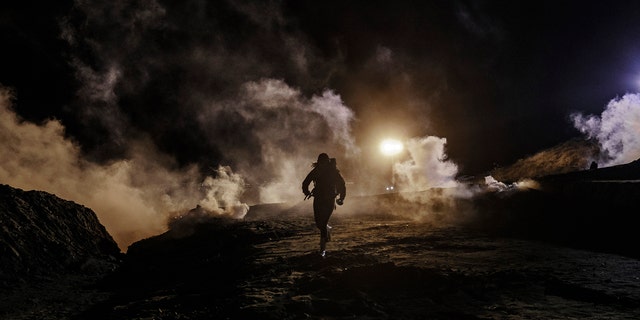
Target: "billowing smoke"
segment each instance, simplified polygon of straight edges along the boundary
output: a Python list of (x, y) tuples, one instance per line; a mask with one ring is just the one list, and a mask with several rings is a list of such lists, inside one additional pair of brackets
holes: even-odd
[(446, 139), (432, 136), (421, 138), (412, 138), (405, 143), (405, 147), (409, 155), (409, 160), (394, 165), (394, 173), (399, 191), (404, 192), (412, 192), (423, 191), (427, 189), (436, 187), (443, 188), (449, 188), (457, 186), (455, 178), (458, 172), (458, 166), (448, 159), (445, 151)]
[(573, 114), (572, 119), (576, 128), (589, 137), (597, 140), (600, 146), (601, 153), (599, 159), (602, 166), (609, 166), (623, 164), (633, 161), (640, 158), (640, 141), (638, 138), (640, 135), (640, 94), (626, 94), (621, 98), (617, 98), (610, 101), (606, 108), (599, 117), (594, 115), (587, 116), (580, 114)]
[(200, 201), (199, 205), (209, 211), (221, 214), (228, 214), (235, 218), (243, 218), (249, 209), (249, 206), (239, 200), (244, 191), (244, 179), (238, 174), (232, 172), (231, 168), (227, 167), (220, 167), (217, 171), (217, 178), (206, 177), (202, 184), (203, 188), (206, 190), (205, 197)]
[(390, 206), (390, 212), (401, 210), (397, 214), (432, 223), (444, 223), (466, 221), (472, 217), (475, 211), (470, 199), (487, 192), (496, 193), (506, 195), (523, 190), (541, 188), (535, 180), (529, 179), (522, 179), (516, 182), (508, 184), (497, 180), (491, 176), (486, 176), (482, 184), (470, 184), (457, 181), (458, 167), (454, 162), (448, 159), (446, 152), (446, 139), (433, 136), (419, 138), (412, 138), (404, 143), (408, 154), (408, 159), (394, 165), (393, 170), (401, 201), (396, 198), (392, 198), (393, 201), (382, 201), (382, 205)]
[[(349, 34), (338, 47), (317, 41), (311, 33), (304, 33), (296, 19), (287, 20), (282, 2), (201, 1), (197, 0), (174, 2), (155, 0), (115, 1), (111, 0), (93, 1), (75, 0), (70, 13), (60, 20), (60, 36), (68, 45), (68, 63), (73, 68), (77, 89), (74, 100), (65, 105), (68, 133), (61, 122), (54, 120), (38, 125), (22, 121), (9, 108), (10, 94), (2, 93), (2, 149), (0, 179), (17, 187), (49, 191), (93, 208), (121, 246), (165, 230), (167, 220), (197, 206), (196, 216), (215, 214), (240, 217), (247, 213), (248, 204), (297, 201), (301, 198), (300, 183), (319, 153), (325, 152), (336, 158), (345, 178), (366, 193), (382, 181), (361, 157), (351, 129), (357, 116), (345, 103), (340, 93), (353, 105), (360, 101), (360, 117), (365, 116), (378, 122), (398, 122), (410, 128), (408, 135), (416, 135), (428, 104), (442, 102), (437, 94), (427, 98), (414, 92), (440, 92), (442, 82), (452, 89), (452, 80), (440, 81), (448, 69), (429, 62), (425, 65), (410, 63), (401, 69), (394, 50), (382, 43), (378, 46), (375, 62), (384, 68), (372, 67), (365, 62), (362, 68), (349, 68), (343, 50), (349, 52), (351, 61), (367, 56), (370, 49), (348, 50), (354, 42)], [(457, 165), (446, 158), (444, 137), (411, 138), (405, 145), (409, 159), (395, 165), (393, 169), (398, 187), (404, 194), (419, 193), (427, 189), (456, 190)], [(426, 60), (438, 61), (451, 56), (449, 46), (432, 41), (427, 51), (434, 54)], [(377, 85), (360, 87), (361, 81), (346, 81), (366, 79)], [(445, 192), (430, 192), (438, 197), (450, 196)], [(367, 132), (367, 125), (361, 125), (358, 132)], [(340, 83), (345, 91), (331, 89)], [(466, 62), (467, 50), (461, 50)], [(413, 60), (413, 54), (402, 59)]]
[[(245, 196), (250, 203), (291, 201), (300, 197), (300, 180), (321, 151), (343, 160), (344, 167), (358, 152), (351, 130), (354, 114), (334, 91), (313, 83), (314, 71), (327, 69), (322, 59), (315, 59), (314, 47), (304, 43), (304, 38), (286, 26), (279, 3), (243, 4), (236, 2), (188, 2), (179, 4), (150, 0), (133, 1), (100, 1), (91, 4), (77, 1), (71, 14), (61, 22), (62, 35), (76, 54), (71, 61), (82, 84), (75, 107), (82, 116), (81, 121), (99, 136), (87, 138), (83, 146), (92, 157), (101, 161), (121, 158), (132, 136), (144, 135), (164, 153), (174, 155), (181, 166), (196, 164), (209, 175), (208, 166), (226, 165), (242, 176), (246, 189)], [(304, 84), (305, 92), (289, 83)]]
[[(314, 93), (304, 92), (281, 79), (282, 75), (304, 83), (309, 72), (324, 69), (312, 55), (312, 48), (304, 46), (295, 34), (284, 30), (281, 19), (265, 12), (278, 13), (277, 2), (253, 6), (222, 2), (208, 4), (193, 2), (184, 6), (142, 0), (132, 1), (76, 2), (72, 11), (61, 23), (61, 36), (70, 46), (69, 64), (74, 68), (78, 87), (75, 100), (68, 107), (77, 118), (75, 139), (66, 138), (65, 125), (54, 119), (39, 126), (22, 120), (10, 109), (11, 94), (3, 88), (2, 111), (0, 180), (15, 187), (48, 191), (92, 208), (122, 248), (135, 241), (167, 230), (167, 221), (197, 206), (206, 214), (242, 217), (247, 213), (249, 203), (294, 201), (300, 199), (300, 182), (319, 153), (326, 152), (340, 159), (342, 169), (359, 154), (351, 130), (354, 114), (333, 90), (319, 89)], [(251, 31), (232, 39), (221, 37), (244, 28)], [(187, 14), (181, 10), (192, 12), (212, 11), (202, 15)], [(231, 26), (224, 15), (235, 16)]]
[[(247, 186), (258, 188), (260, 202), (284, 202), (299, 199), (300, 183), (318, 152), (332, 151), (350, 157), (358, 153), (350, 133), (350, 124), (354, 115), (342, 102), (339, 96), (328, 90), (317, 96), (307, 99), (298, 91), (277, 80), (265, 80), (247, 83), (242, 95), (237, 99), (214, 103), (201, 116), (203, 127), (215, 127), (217, 119), (239, 119), (237, 130), (246, 130), (258, 143), (254, 150), (253, 145), (237, 144), (233, 135), (219, 136), (218, 143), (238, 169), (236, 174), (228, 167), (218, 167), (214, 177), (209, 176), (202, 178), (196, 165), (180, 169), (175, 160), (159, 151), (149, 140), (123, 140), (128, 147), (125, 159), (112, 161), (102, 166), (84, 159), (77, 145), (64, 138), (64, 128), (60, 122), (53, 120), (40, 126), (21, 121), (9, 108), (10, 95), (6, 89), (2, 97), (2, 145), (8, 152), (3, 152), (0, 180), (20, 188), (46, 190), (88, 206), (97, 212), (101, 221), (122, 247), (138, 239), (162, 232), (169, 217), (198, 205), (213, 213), (242, 218), (246, 213), (249, 206), (240, 200)], [(249, 152), (258, 152), (242, 157)]]
[[(327, 152), (342, 159), (356, 157), (359, 151), (351, 134), (351, 124), (354, 119), (354, 114), (333, 91), (327, 90), (310, 98), (304, 97), (301, 92), (289, 86), (281, 80), (264, 79), (244, 84), (238, 96), (230, 100), (211, 103), (201, 115), (202, 128), (211, 128), (210, 136), (218, 138), (218, 144), (251, 185), (258, 189), (260, 203), (291, 201), (300, 197), (300, 181), (310, 169), (310, 164), (320, 152)], [(249, 145), (236, 142), (236, 136), (223, 136), (215, 133), (220, 128), (219, 119), (232, 119), (238, 126), (236, 130), (245, 132), (238, 133), (253, 142)]]
[(0, 155), (0, 181), (18, 188), (43, 190), (54, 193), (60, 197), (80, 203), (93, 209), (107, 229), (123, 249), (136, 240), (160, 233), (166, 229), (168, 218), (200, 204), (212, 213), (238, 217), (246, 214), (247, 206), (238, 201), (244, 187), (243, 180), (226, 168), (219, 168), (217, 177), (207, 177), (202, 180), (197, 167), (178, 168), (173, 159), (159, 152), (148, 140), (129, 141), (126, 159), (99, 165), (84, 159), (78, 146), (64, 137), (64, 128), (59, 121), (51, 120), (39, 125), (23, 121), (11, 109), (12, 94), (8, 89), (0, 87), (0, 143), (3, 151)]
[(458, 199), (468, 197), (472, 195), (470, 190), (456, 181), (456, 176), (458, 172), (458, 166), (448, 159), (445, 148), (447, 139), (431, 136), (419, 138), (412, 138), (405, 142), (405, 147), (409, 159), (393, 165), (393, 172), (397, 188), (403, 201), (394, 203), (395, 209), (402, 210), (400, 214), (424, 221), (449, 220), (458, 208)]
[(520, 181), (509, 184), (497, 180), (492, 176), (485, 176), (485, 182), (486, 186), (489, 191), (502, 192), (512, 192), (523, 189), (538, 189), (541, 187), (537, 181), (530, 179), (524, 179)]

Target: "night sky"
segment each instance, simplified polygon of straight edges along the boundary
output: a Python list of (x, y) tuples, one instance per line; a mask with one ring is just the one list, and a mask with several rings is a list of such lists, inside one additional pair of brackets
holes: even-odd
[[(80, 147), (83, 159), (102, 164), (129, 157), (132, 140), (145, 140), (162, 155), (174, 159), (176, 168), (197, 165), (203, 171), (221, 164), (237, 168), (272, 164), (265, 160), (268, 148), (293, 151), (283, 156), (305, 156), (310, 163), (324, 146), (348, 168), (378, 156), (377, 143), (385, 137), (406, 138), (432, 136), (446, 138), (446, 156), (458, 165), (460, 174), (479, 174), (581, 135), (568, 118), (571, 113), (600, 114), (611, 99), (638, 91), (640, 77), (640, 5), (635, 1), (366, 1), (139, 1), (107, 1), (3, 2), (0, 14), (1, 47), (0, 84), (12, 90), (12, 108), (22, 119), (35, 123), (57, 118), (63, 126), (65, 137)], [(319, 116), (290, 107), (310, 104), (327, 93), (336, 99), (345, 117), (339, 130), (326, 123), (310, 126)], [(247, 96), (267, 87), (294, 91), (296, 102), (284, 99), (277, 110), (262, 102), (256, 108)], [(329, 137), (336, 129), (351, 137), (334, 149)], [(303, 148), (320, 140), (326, 141), (316, 148)], [(346, 156), (349, 148), (356, 149), (358, 156)], [(272, 126), (282, 130), (277, 132), (266, 129)]]
[[(117, 85), (118, 115), (132, 127), (125, 130), (150, 132), (163, 151), (177, 155), (183, 164), (193, 161), (220, 161), (224, 152), (213, 145), (203, 146), (195, 141), (209, 138), (202, 132), (189, 130), (189, 102), (179, 102), (181, 92), (192, 90), (216, 91), (213, 96), (226, 94), (241, 82), (272, 76), (311, 95), (329, 87), (342, 97), (344, 104), (356, 112), (354, 131), (357, 142), (366, 143), (380, 131), (390, 130), (405, 137), (435, 135), (448, 138), (448, 155), (470, 173), (489, 169), (493, 163), (505, 164), (578, 134), (568, 123), (567, 114), (576, 111), (596, 113), (613, 97), (637, 90), (640, 77), (640, 6), (617, 1), (589, 4), (582, 1), (366, 1), (296, 1), (263, 3), (187, 1), (178, 4), (135, 1), (126, 5), (94, 4), (90, 9), (68, 3), (26, 3), (15, 5), (3, 4), (0, 22), (3, 47), (0, 82), (16, 91), (15, 111), (30, 121), (60, 118), (71, 136), (78, 140), (87, 152), (100, 158), (118, 155), (117, 138), (104, 123), (84, 113), (77, 92), (82, 85), (72, 61), (79, 58), (100, 73), (115, 59), (123, 66), (122, 83)], [(221, 65), (199, 71), (184, 56), (197, 45), (220, 57)], [(131, 26), (135, 12), (151, 12), (161, 6), (165, 13), (150, 25)], [(78, 38), (73, 45), (63, 39), (61, 24), (74, 29)], [(302, 54), (307, 64), (299, 66), (291, 59)], [(88, 39), (99, 42), (101, 52), (87, 43)], [(145, 83), (136, 83), (143, 75), (151, 78)], [(138, 41), (133, 48), (126, 48), (128, 42)], [(177, 125), (172, 121), (178, 118), (186, 121)]]

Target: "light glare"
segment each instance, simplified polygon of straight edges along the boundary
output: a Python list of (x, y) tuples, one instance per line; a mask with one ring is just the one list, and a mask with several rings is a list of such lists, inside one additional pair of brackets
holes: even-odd
[(399, 141), (394, 139), (386, 139), (381, 142), (380, 147), (380, 151), (384, 154), (390, 156), (391, 156), (395, 155), (399, 153), (403, 150), (403, 146), (402, 142)]

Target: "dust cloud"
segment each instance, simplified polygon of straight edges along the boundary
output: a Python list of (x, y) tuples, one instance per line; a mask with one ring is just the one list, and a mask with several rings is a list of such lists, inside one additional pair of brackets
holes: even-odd
[(244, 186), (241, 179), (227, 168), (220, 168), (218, 176), (201, 178), (195, 166), (179, 169), (171, 158), (159, 152), (149, 141), (139, 140), (130, 142), (127, 158), (101, 165), (85, 160), (77, 145), (64, 137), (64, 127), (58, 120), (51, 120), (38, 125), (21, 120), (11, 108), (13, 96), (9, 89), (0, 87), (0, 141), (3, 151), (0, 155), (0, 182), (24, 189), (44, 190), (89, 207), (95, 211), (101, 221), (123, 250), (133, 242), (165, 231), (167, 220), (170, 216), (192, 208), (200, 204), (213, 213), (221, 215), (240, 216), (248, 209), (238, 200)]

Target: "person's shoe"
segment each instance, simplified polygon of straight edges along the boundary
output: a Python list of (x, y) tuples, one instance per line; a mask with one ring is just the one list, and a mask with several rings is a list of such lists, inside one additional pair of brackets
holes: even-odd
[(322, 250), (320, 253), (320, 256), (323, 258), (327, 257), (326, 256), (326, 250)]

